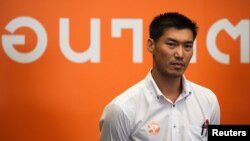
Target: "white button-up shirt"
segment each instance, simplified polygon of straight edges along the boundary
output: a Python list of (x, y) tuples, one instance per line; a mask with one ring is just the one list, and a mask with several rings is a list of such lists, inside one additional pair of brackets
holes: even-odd
[(149, 72), (146, 78), (130, 88), (110, 102), (105, 108), (99, 123), (101, 134), (100, 141), (200, 141), (207, 140), (207, 124), (220, 124), (220, 108), (215, 94), (211, 90), (191, 82), (182, 77), (183, 90), (175, 102), (173, 103), (163, 95), (157, 86), (150, 72)]

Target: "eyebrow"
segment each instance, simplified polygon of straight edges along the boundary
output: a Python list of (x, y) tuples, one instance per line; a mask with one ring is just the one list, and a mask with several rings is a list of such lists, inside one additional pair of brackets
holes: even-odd
[(179, 43), (184, 43), (193, 44), (194, 41), (193, 40), (189, 41), (187, 41), (181, 42), (175, 39), (171, 38), (170, 39), (168, 36), (167, 41), (171, 41)]

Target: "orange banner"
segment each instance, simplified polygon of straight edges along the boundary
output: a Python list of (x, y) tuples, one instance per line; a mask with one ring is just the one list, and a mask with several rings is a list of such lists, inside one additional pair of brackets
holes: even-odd
[(245, 0), (232, 1), (198, 0), (129, 0), (123, 1), (111, 0), (105, 1), (97, 0), (87, 1), (79, 0), (43, 1), (21, 0), (9, 0), (0, 2), (0, 113), (0, 141), (95, 141), (99, 140), (99, 134), (98, 123), (104, 107), (109, 102), (116, 96), (132, 85), (144, 78), (152, 66), (151, 56), (146, 49), (146, 43), (148, 36), (148, 25), (155, 16), (163, 12), (175, 11), (180, 12), (195, 20), (199, 26), (199, 30), (191, 63), (185, 74), (188, 79), (213, 90), (217, 96), (221, 107), (221, 124), (250, 124), (249, 96), (250, 76), (250, 17), (249, 2)]

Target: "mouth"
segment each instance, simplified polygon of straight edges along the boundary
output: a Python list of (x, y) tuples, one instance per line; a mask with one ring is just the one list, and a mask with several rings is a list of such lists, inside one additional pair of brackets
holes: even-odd
[(173, 68), (178, 70), (183, 69), (185, 65), (183, 64), (185, 63), (179, 62), (173, 62), (172, 61), (171, 66), (173, 66)]

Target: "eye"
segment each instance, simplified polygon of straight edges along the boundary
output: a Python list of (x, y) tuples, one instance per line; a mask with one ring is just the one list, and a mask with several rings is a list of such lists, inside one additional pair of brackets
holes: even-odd
[(191, 50), (193, 46), (193, 44), (184, 44), (184, 48), (187, 50)]
[(174, 48), (178, 45), (176, 43), (172, 42), (168, 42), (166, 43), (170, 48)]

